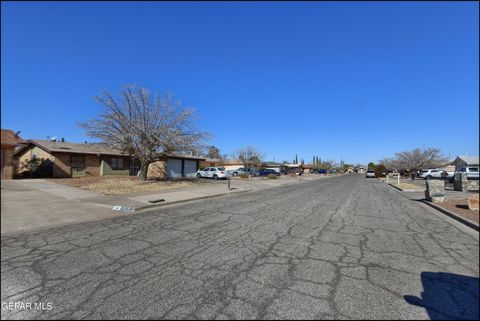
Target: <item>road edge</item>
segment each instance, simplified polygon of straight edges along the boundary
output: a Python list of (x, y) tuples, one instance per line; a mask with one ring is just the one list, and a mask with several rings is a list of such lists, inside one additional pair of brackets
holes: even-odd
[(471, 228), (477, 231), (480, 231), (479, 225), (472, 221), (468, 219), (462, 217), (453, 212), (446, 209), (440, 206), (430, 202), (426, 200), (421, 200), (421, 202), (439, 211)]

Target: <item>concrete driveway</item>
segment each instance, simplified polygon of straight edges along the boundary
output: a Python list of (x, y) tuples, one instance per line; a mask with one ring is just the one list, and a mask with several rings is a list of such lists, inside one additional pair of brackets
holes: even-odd
[(1, 234), (28, 230), (32, 230), (70, 224), (119, 216), (119, 212), (112, 211), (111, 208), (103, 208), (82, 202), (79, 200), (98, 195), (94, 193), (47, 182), (42, 180), (1, 180)]

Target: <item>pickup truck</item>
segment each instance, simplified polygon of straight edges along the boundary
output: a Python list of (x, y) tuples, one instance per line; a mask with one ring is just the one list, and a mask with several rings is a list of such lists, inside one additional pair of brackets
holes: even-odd
[(467, 166), (468, 167), (463, 167), (457, 172), (466, 173), (467, 179), (479, 179), (479, 167)]

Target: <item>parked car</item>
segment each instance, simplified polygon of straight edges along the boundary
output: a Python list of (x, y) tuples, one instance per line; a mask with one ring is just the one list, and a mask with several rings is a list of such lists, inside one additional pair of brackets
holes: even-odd
[(197, 178), (205, 177), (206, 178), (211, 178), (215, 179), (224, 178), (226, 179), (229, 175), (225, 168), (221, 167), (209, 167), (202, 169), (198, 170), (196, 174)]
[(367, 170), (366, 175), (365, 177), (368, 178), (374, 178), (376, 177), (375, 172), (376, 171), (371, 170)]
[(240, 168), (233, 170), (229, 170), (227, 171), (230, 175), (235, 176), (237, 176), (243, 174), (248, 174), (249, 172), (249, 170), (244, 168), (245, 167), (240, 167)]
[(427, 170), (422, 170), (420, 173), (420, 177), (426, 180), (428, 179), (439, 178), (443, 178), (443, 173), (444, 171), (440, 169), (425, 169)]
[(476, 167), (468, 166), (466, 167), (462, 167), (458, 172), (462, 173), (466, 173), (467, 179), (479, 179), (479, 167)]
[(266, 176), (272, 174), (279, 176), (281, 175), (281, 174), (273, 169), (261, 169), (256, 171), (255, 170), (254, 176)]
[(447, 171), (442, 171), (441, 176), (441, 178), (449, 182), (449, 183), (453, 183), (455, 174), (455, 172)]

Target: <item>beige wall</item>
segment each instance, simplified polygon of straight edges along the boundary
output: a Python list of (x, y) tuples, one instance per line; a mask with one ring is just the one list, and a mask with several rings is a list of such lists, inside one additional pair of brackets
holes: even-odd
[(32, 161), (34, 154), (39, 161), (39, 162), (43, 162), (48, 160), (54, 162), (55, 158), (54, 156), (41, 149), (36, 146), (32, 146), (23, 151), (21, 154), (17, 155), (17, 164), (15, 168), (15, 174), (21, 174), (31, 169), (30, 164), (31, 159)]

